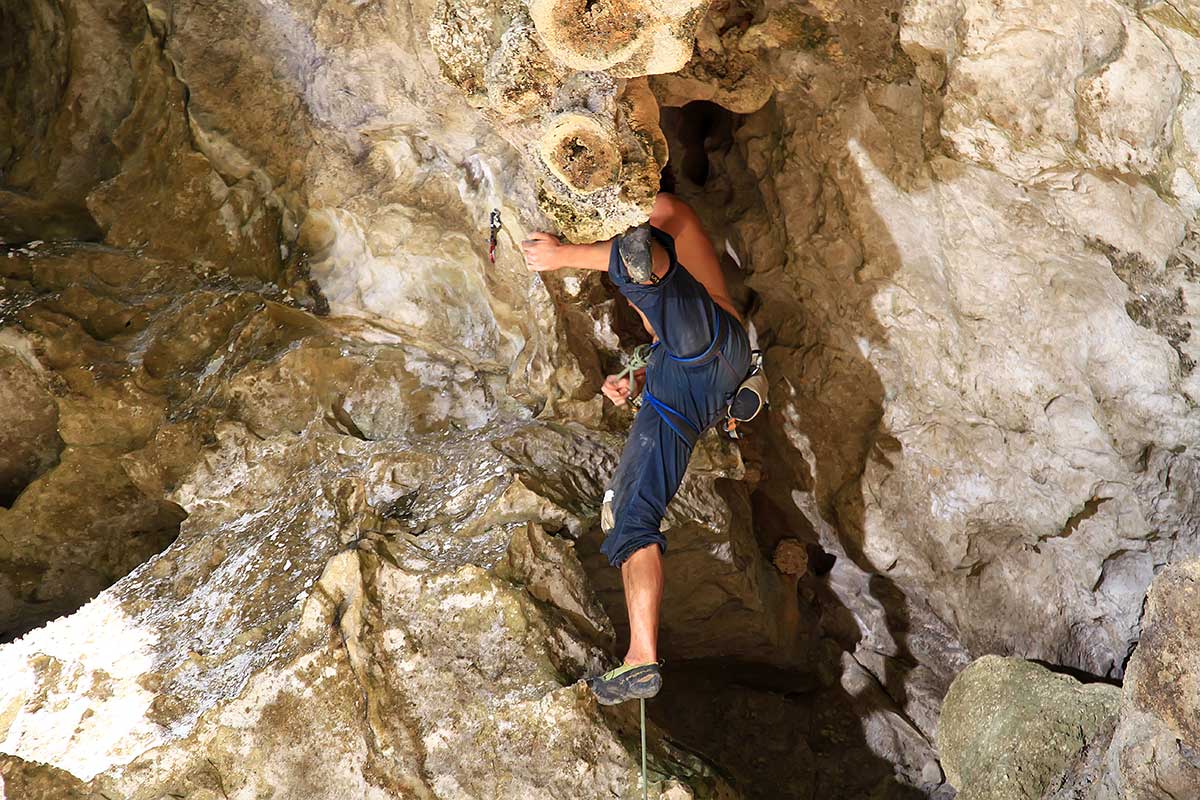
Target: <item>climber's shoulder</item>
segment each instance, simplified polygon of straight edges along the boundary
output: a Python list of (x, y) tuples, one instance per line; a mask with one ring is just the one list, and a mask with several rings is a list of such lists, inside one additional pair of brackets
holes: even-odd
[(690, 209), (682, 199), (672, 193), (666, 192), (659, 192), (656, 197), (651, 214), (652, 219), (656, 216), (668, 216), (676, 212), (681, 209)]
[(656, 197), (650, 216), (651, 224), (677, 237), (682, 230), (690, 226), (699, 224), (699, 220), (695, 213), (685, 201), (673, 194), (661, 191)]

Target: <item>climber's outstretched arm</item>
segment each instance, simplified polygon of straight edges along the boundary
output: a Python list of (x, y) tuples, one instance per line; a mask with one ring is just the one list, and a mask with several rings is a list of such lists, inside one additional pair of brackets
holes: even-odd
[[(563, 268), (574, 268), (607, 271), (612, 244), (612, 240), (580, 245), (562, 243), (557, 237), (545, 232), (537, 232), (522, 243), (527, 266), (534, 271), (551, 271)], [(655, 244), (653, 250), (655, 276), (661, 278), (669, 268), (669, 258), (660, 245)], [(645, 329), (652, 337), (657, 338), (656, 333), (641, 310), (631, 304), (641, 319)], [(618, 398), (612, 397), (615, 403)]]
[(612, 240), (580, 245), (564, 243), (552, 234), (540, 231), (532, 234), (521, 245), (528, 268), (534, 271), (552, 271), (564, 268), (572, 268), (607, 271)]
[[(521, 244), (527, 265), (533, 271), (551, 271), (564, 268), (586, 269), (600, 271), (608, 271), (612, 239), (589, 244), (573, 244), (563, 243), (554, 235), (544, 232), (535, 232)], [(656, 243), (652, 247), (655, 276), (661, 278), (669, 268), (669, 255)]]
[[(679, 261), (705, 288), (716, 303), (740, 321), (741, 317), (732, 300), (715, 250), (695, 212), (681, 199), (669, 193), (658, 193), (649, 222), (673, 237)], [(612, 240), (580, 245), (566, 244), (550, 233), (536, 232), (521, 244), (528, 267), (535, 271), (551, 271), (563, 268), (574, 268), (607, 271)], [(663, 277), (669, 266), (669, 259), (661, 246), (653, 244), (655, 277)]]

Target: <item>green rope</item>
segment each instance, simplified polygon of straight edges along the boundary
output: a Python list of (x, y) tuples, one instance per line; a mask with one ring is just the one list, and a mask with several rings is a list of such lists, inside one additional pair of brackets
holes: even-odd
[(642, 760), (641, 764), (642, 774), (642, 794), (643, 800), (647, 800), (647, 777), (646, 754), (646, 734), (645, 711), (645, 698), (639, 700), (640, 706), (641, 738), (641, 752)]
[(636, 347), (627, 357), (625, 369), (617, 377), (617, 381), (628, 376), (630, 383), (630, 395), (631, 399), (636, 393), (636, 381), (633, 373), (647, 366), (652, 348), (652, 344), (643, 344)]

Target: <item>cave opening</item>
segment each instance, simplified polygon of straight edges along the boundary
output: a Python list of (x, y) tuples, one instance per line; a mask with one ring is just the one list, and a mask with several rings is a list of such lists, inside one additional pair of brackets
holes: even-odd
[[(0, 242), (21, 243), (39, 240), (100, 241), (103, 233), (87, 206), (87, 193), (117, 172), (117, 153), (112, 136), (128, 102), (122, 86), (108, 86), (100, 99), (72, 84), (80, 54), (73, 36), (86, 35), (86, 27), (53, 0), (0, 0)], [(115, 114), (104, 114), (106, 102), (121, 108)]]
[[(119, 172), (122, 157), (116, 140), (133, 107), (134, 77), (131, 55), (148, 23), (144, 7), (134, 4), (80, 14), (78, 9), (55, 0), (0, 0), (0, 245), (0, 327), (7, 338), (0, 350), (0, 645), (79, 608), (176, 541), (186, 512), (166, 497), (166, 489), (139, 484), (122, 459), (133, 445), (106, 431), (104, 391), (122, 391), (101, 382), (123, 374), (125, 352), (115, 342), (113, 324), (128, 328), (136, 314), (128, 309), (144, 300), (119, 293), (116, 276), (141, 273), (147, 262), (138, 255), (93, 247), (104, 236), (88, 205), (91, 193)], [(62, 357), (76, 332), (84, 354), (65, 368)], [(87, 272), (95, 267), (115, 280), (88, 284)], [(43, 278), (57, 268), (73, 276), (68, 285)], [(73, 370), (89, 375), (86, 384), (63, 375)]]

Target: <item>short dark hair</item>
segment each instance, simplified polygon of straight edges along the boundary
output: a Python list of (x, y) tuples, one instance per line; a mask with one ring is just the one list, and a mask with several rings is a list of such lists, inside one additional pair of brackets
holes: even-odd
[(660, 175), (660, 185), (659, 192), (676, 193), (676, 180), (674, 172), (670, 164), (663, 165)]

